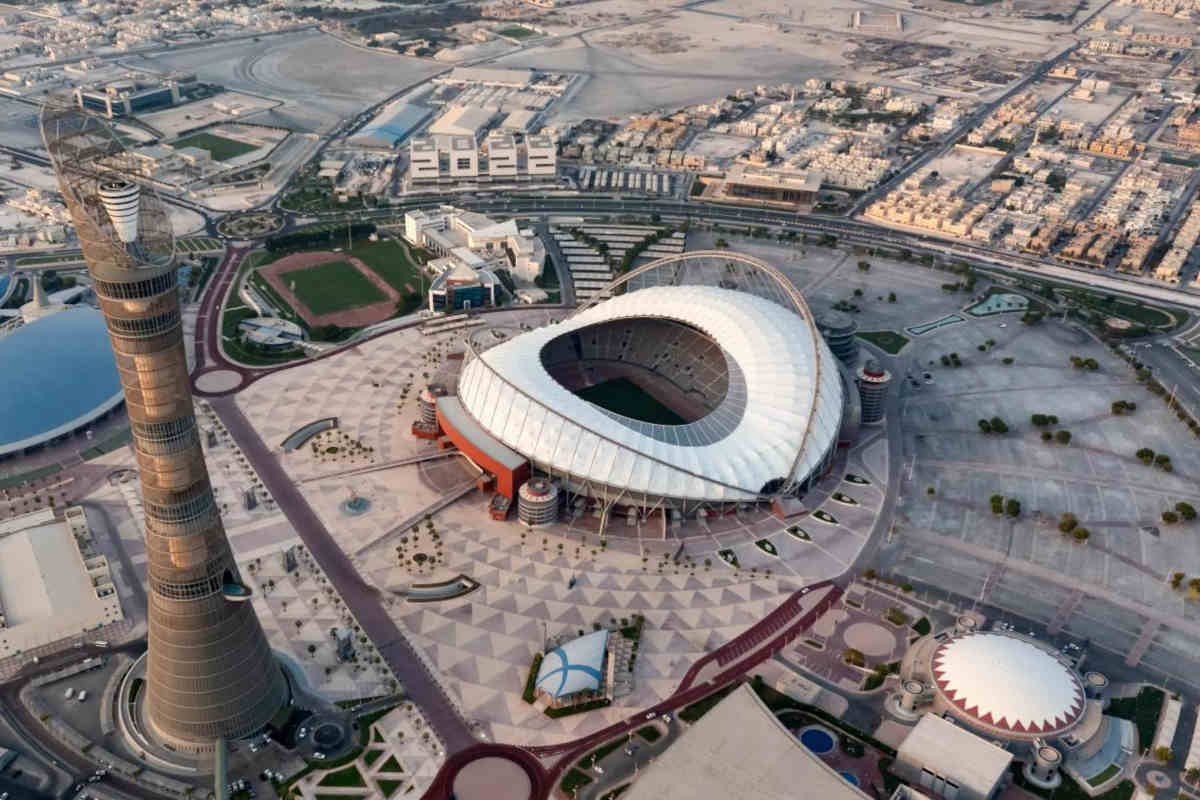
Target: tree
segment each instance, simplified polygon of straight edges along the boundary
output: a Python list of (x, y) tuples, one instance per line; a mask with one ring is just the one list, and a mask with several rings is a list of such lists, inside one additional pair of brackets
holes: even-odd
[(1177, 571), (1173, 573), (1170, 580), (1170, 584), (1173, 589), (1179, 589), (1185, 577), (1185, 573)]
[(1164, 764), (1170, 762), (1173, 754), (1171, 748), (1166, 746), (1160, 746), (1154, 749), (1154, 755), (1157, 760)]
[(1135, 455), (1144, 464), (1149, 465), (1154, 458), (1155, 454), (1152, 449), (1143, 447), (1137, 451)]
[(1161, 513), (1161, 517), (1162, 521), (1167, 524), (1173, 524), (1179, 521), (1179, 516), (1175, 511), (1167, 510)]
[(877, 571), (873, 568), (868, 568), (863, 572), (863, 577), (869, 580), (873, 580), (877, 578)]
[(1034, 413), (1031, 417), (1031, 424), (1037, 427), (1045, 426), (1049, 424), (1049, 418), (1047, 415), (1039, 413)]
[(862, 289), (861, 288), (858, 288), (854, 289), (853, 293), (855, 297), (862, 297), (864, 293)]
[(980, 419), (977, 423), (981, 431), (985, 434), (991, 433), (992, 431), (991, 423), (985, 419)]
[(1072, 435), (1068, 430), (1060, 430), (1055, 433), (1055, 439), (1059, 444), (1066, 445), (1070, 443)]
[(1005, 508), (1006, 512), (1009, 517), (1015, 518), (1020, 515), (1021, 507), (1020, 502), (1014, 498), (1009, 498), (1006, 503)]
[(1075, 515), (1069, 512), (1065, 512), (1062, 516), (1058, 528), (1062, 533), (1069, 533), (1078, 527), (1078, 521)]
[(997, 416), (990, 419), (990, 424), (992, 432), (1000, 434), (1006, 433), (1009, 430), (1005, 422)]
[(1087, 528), (1079, 527), (1074, 529), (1071, 534), (1077, 542), (1086, 542), (1090, 536), (1090, 532)]
[(857, 267), (860, 272), (869, 272), (871, 265), (866, 260), (862, 260), (857, 263)]
[(307, 649), (310, 657), (314, 656), (317, 649), (316, 644), (308, 644)]
[(1185, 779), (1190, 783), (1195, 784), (1200, 783), (1200, 768), (1192, 767), (1185, 771)]
[(887, 300), (889, 303), (893, 303), (897, 302), (897, 297), (894, 291), (888, 293)]
[(1041, 436), (1041, 440), (1044, 442), (1049, 442), (1053, 441), (1054, 437), (1053, 433), (1049, 431), (1042, 431)]
[(1175, 510), (1184, 521), (1192, 521), (1196, 519), (1197, 515), (1196, 509), (1191, 504), (1180, 501), (1175, 506)]
[(715, 247), (719, 249), (726, 249), (729, 247), (729, 243), (723, 238), (718, 237), (715, 242)]
[(858, 650), (853, 648), (849, 648), (844, 651), (843, 656), (844, 662), (852, 666), (863, 667), (866, 663), (864, 654)]

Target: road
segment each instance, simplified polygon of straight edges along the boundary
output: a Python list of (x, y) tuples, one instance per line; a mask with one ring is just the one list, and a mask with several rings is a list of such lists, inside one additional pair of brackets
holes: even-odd
[[(107, 656), (119, 652), (126, 652), (136, 657), (145, 649), (144, 643), (133, 643), (119, 647), (106, 649), (89, 646), (67, 650), (57, 655), (43, 658), (39, 664), (30, 664), (14, 678), (0, 686), (0, 716), (10, 725), (36, 757), (65, 771), (71, 776), (71, 786), (83, 780), (98, 768), (95, 763), (69, 749), (48, 731), (19, 699), (20, 691), (35, 677), (48, 673), (92, 656)], [(171, 797), (111, 771), (101, 784), (104, 788), (121, 796), (151, 800), (164, 800)], [(66, 797), (74, 794), (69, 788), (58, 797)]]

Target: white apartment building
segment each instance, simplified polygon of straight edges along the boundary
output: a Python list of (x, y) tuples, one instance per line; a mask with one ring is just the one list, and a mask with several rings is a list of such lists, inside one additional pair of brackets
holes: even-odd
[(449, 160), (449, 173), (452, 178), (479, 177), (479, 155), (475, 140), (470, 136), (455, 136), (450, 139)]
[(486, 140), (488, 155), (488, 174), (492, 177), (515, 177), (518, 171), (516, 143), (511, 135), (492, 135)]
[(526, 153), (527, 173), (532, 176), (552, 176), (556, 174), (556, 147), (553, 140), (547, 136), (528, 136), (526, 140)]
[(433, 137), (418, 137), (412, 139), (410, 143), (410, 178), (415, 181), (434, 180), (438, 179), (441, 173), (438, 141)]

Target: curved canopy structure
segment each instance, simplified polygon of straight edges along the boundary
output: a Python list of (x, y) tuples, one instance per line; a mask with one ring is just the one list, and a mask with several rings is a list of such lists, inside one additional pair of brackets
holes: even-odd
[[(565, 478), (573, 490), (644, 507), (662, 499), (696, 503), (754, 502), (805, 482), (822, 464), (835, 445), (842, 418), (843, 390), (838, 368), (803, 307), (793, 309), (757, 294), (711, 285), (651, 285), (590, 306), (561, 323), (530, 331), (479, 352), (464, 366), (457, 391), (465, 410), (491, 435), (550, 474)], [(627, 413), (588, 399), (587, 391), (612, 380), (630, 380), (665, 402), (675, 419)]]
[(1085, 709), (1084, 691), (1079, 675), (1052, 652), (1027, 639), (1004, 633), (979, 632), (953, 638), (941, 644), (933, 654), (931, 664), (937, 690), (954, 708), (956, 714), (973, 726), (1010, 738), (1028, 739), (1053, 737), (1070, 729), (1078, 722)]
[(103, 315), (89, 306), (67, 308), (20, 327), (0, 341), (0, 374), (4, 387), (0, 394), (0, 456), (30, 448), (78, 430), (122, 404), (123, 393), (107, 334)]
[(599, 689), (602, 680), (604, 659), (609, 632), (602, 629), (576, 639), (548, 653), (542, 661), (535, 683), (536, 688), (547, 693), (556, 699), (575, 694), (582, 691)]

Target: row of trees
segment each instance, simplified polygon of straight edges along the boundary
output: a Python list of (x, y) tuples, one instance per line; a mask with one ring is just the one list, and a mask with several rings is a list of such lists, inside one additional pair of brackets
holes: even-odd
[(982, 419), (978, 420), (978, 425), (981, 431), (985, 434), (995, 433), (996, 434), (1005, 434), (1009, 429), (1006, 423), (1000, 417), (996, 416), (990, 419)]
[(1084, 358), (1073, 354), (1070, 358), (1071, 365), (1076, 369), (1085, 369), (1089, 371), (1095, 371), (1099, 369), (1099, 362), (1094, 358)]
[(324, 245), (345, 242), (347, 235), (351, 240), (365, 237), (376, 232), (376, 225), (372, 223), (353, 223), (346, 228), (338, 227), (332, 230), (306, 231), (276, 235), (267, 238), (263, 246), (270, 252), (313, 249)]
[(1035, 413), (1031, 415), (1031, 424), (1036, 427), (1044, 427), (1058, 424), (1059, 420), (1057, 416), (1050, 414)]
[(1069, 430), (1063, 429), (1055, 432), (1045, 431), (1041, 432), (1041, 440), (1045, 443), (1055, 442), (1062, 445), (1068, 445), (1073, 437)]
[(1021, 510), (1021, 506), (1020, 501), (1015, 498), (1006, 498), (1002, 495), (998, 494), (991, 495), (990, 501), (992, 512), (997, 515), (1004, 514), (1011, 518), (1019, 517)]
[(1173, 471), (1170, 456), (1164, 453), (1157, 453), (1151, 448), (1144, 447), (1135, 452), (1135, 456), (1146, 466), (1154, 465), (1167, 472)]
[(1058, 525), (1058, 530), (1065, 535), (1069, 535), (1079, 542), (1086, 542), (1090, 537), (1090, 532), (1087, 528), (1080, 526), (1078, 520), (1075, 515), (1069, 512), (1064, 512)]

